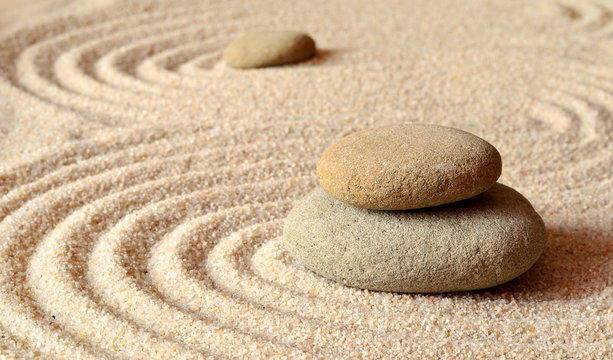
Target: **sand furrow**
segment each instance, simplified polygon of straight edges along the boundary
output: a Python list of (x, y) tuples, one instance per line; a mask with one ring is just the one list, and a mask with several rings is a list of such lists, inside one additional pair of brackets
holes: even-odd
[[(88, 40), (62, 53), (57, 59), (55, 76), (67, 87), (78, 93), (85, 91), (96, 92), (95, 82), (88, 82), (87, 78), (92, 77), (97, 80), (107, 79), (106, 84), (111, 86), (116, 82), (107, 80), (120, 76), (135, 76), (135, 69), (141, 61), (148, 60), (154, 57), (157, 53), (189, 42), (206, 40), (218, 45), (214, 48), (219, 50), (219, 44), (227, 42), (230, 35), (221, 36), (217, 33), (226, 33), (231, 29), (227, 25), (215, 31), (210, 27), (216, 26), (214, 22), (210, 23), (208, 19), (202, 14), (189, 13), (166, 22), (164, 28), (160, 29), (158, 24), (154, 22), (139, 25), (131, 28), (113, 29), (106, 34), (97, 32), (96, 36), (88, 36)], [(203, 25), (193, 26), (185, 26), (195, 21), (203, 21)], [(136, 89), (131, 86), (123, 87), (132, 94)], [(110, 95), (114, 94), (101, 92), (98, 96)], [(160, 31), (164, 31), (164, 36), (158, 36)], [(92, 31), (99, 32), (99, 28)]]
[[(172, 193), (192, 188), (184, 183), (177, 184), (175, 179), (175, 185), (169, 188), (167, 181), (156, 181), (148, 192), (143, 185), (117, 194), (108, 199), (103, 198), (75, 214), (57, 227), (56, 236), (52, 234), (45, 239), (45, 243), (40, 247), (33, 260), (32, 277), (34, 290), (47, 287), (45, 281), (58, 285), (58, 293), (41, 295), (49, 312), (67, 314), (70, 307), (78, 307), (83, 309), (72, 315), (69, 322), (76, 332), (89, 331), (91, 336), (103, 340), (98, 345), (117, 354), (142, 353), (154, 357), (175, 356), (170, 351), (176, 345), (179, 350), (178, 344), (171, 343), (167, 345), (163, 341), (151, 342), (148, 335), (133, 325), (117, 322), (105, 307), (109, 307), (115, 311), (123, 310), (115, 301), (103, 305), (102, 309), (85, 296), (80, 294), (82, 285), (74, 284), (76, 280), (83, 277), (84, 269), (74, 274), (80, 264), (72, 259), (84, 257), (79, 250), (87, 251), (93, 246), (88, 239), (94, 240), (105, 226), (124, 215), (120, 208), (133, 212), (143, 205), (143, 201), (155, 201), (174, 194)], [(102, 260), (94, 254), (93, 265), (95, 274), (113, 278), (105, 266), (99, 262), (113, 259), (103, 255)], [(121, 282), (117, 282), (112, 289), (123, 296), (128, 296), (137, 303), (139, 299), (130, 286), (122, 288)], [(101, 326), (109, 326), (115, 330), (112, 336), (90, 326), (82, 327), (90, 322), (92, 317), (99, 319)], [(168, 311), (156, 311), (145, 306), (143, 309), (148, 316), (167, 314)], [(135, 347), (130, 347), (130, 343), (125, 341), (127, 337), (134, 337), (139, 339)], [(213, 349), (219, 338), (213, 338), (203, 349)], [(134, 310), (131, 304), (132, 311), (124, 316), (132, 317), (141, 314), (141, 310)], [(199, 332), (201, 336), (214, 332), (209, 329)], [(151, 193), (151, 198), (142, 198), (142, 192)], [(104, 289), (94, 276), (94, 290), (100, 285)], [(190, 181), (196, 188), (201, 187), (199, 181)], [(106, 217), (107, 223), (100, 222), (100, 217)], [(146, 304), (150, 301), (145, 298), (140, 304)], [(58, 245), (66, 250), (58, 252)], [(123, 237), (110, 236), (110, 240)], [(134, 323), (142, 324), (143, 318)], [(57, 321), (69, 321), (60, 317)], [(176, 313), (175, 317), (180, 317), (181, 313)], [(74, 239), (73, 243), (65, 239)], [(194, 180), (203, 179), (197, 176)], [(108, 217), (111, 212), (114, 218)]]
[(219, 123), (216, 128), (201, 126), (186, 128), (174, 128), (169, 130), (157, 129), (106, 132), (92, 139), (78, 141), (65, 147), (47, 148), (28, 154), (26, 161), (17, 162), (0, 169), (1, 188), (5, 194), (9, 191), (27, 193), (29, 189), (18, 190), (30, 182), (43, 183), (48, 188), (49, 182), (64, 181), (66, 175), (56, 175), (46, 178), (51, 173), (60, 171), (80, 173), (80, 177), (91, 175), (95, 168), (105, 169), (111, 168), (116, 161), (129, 162), (131, 158), (142, 160), (158, 156), (170, 156), (180, 151), (191, 153), (203, 148), (210, 148), (209, 152), (229, 157), (241, 154), (252, 154), (261, 158), (269, 155), (253, 153), (255, 149), (266, 148), (270, 152), (277, 152), (281, 146), (295, 146), (297, 151), (307, 151), (313, 145), (323, 148), (326, 144), (308, 143), (303, 139), (282, 141), (277, 143), (271, 141), (259, 144), (263, 136), (270, 139), (290, 133), (295, 133), (306, 139), (310, 133), (318, 137), (335, 130), (315, 127), (291, 119), (278, 122), (279, 127), (275, 128), (268, 124), (250, 124), (247, 131), (237, 134), (226, 131), (225, 128), (232, 127), (232, 123)]
[(43, 355), (38, 351), (31, 348), (27, 343), (22, 340), (15, 337), (2, 327), (0, 327), (0, 353), (2, 356), (4, 358), (13, 360), (33, 358), (41, 357)]
[(119, 133), (105, 134), (97, 138), (78, 141), (72, 144), (58, 148), (45, 148), (28, 154), (24, 161), (18, 161), (0, 169), (1, 188), (3, 196), (9, 190), (44, 176), (58, 167), (71, 165), (78, 161), (82, 161), (124, 147), (144, 145), (162, 138), (166, 135), (164, 131), (152, 130), (146, 131), (124, 131)]
[[(25, 227), (21, 224), (15, 225), (16, 221), (28, 223), (28, 218), (37, 219), (39, 214), (30, 211), (46, 204), (51, 208), (55, 209), (54, 221), (61, 219), (62, 214), (68, 214), (72, 209), (86, 203), (92, 195), (104, 191), (112, 191), (113, 187), (120, 188), (128, 187), (144, 179), (149, 179), (166, 175), (176, 176), (181, 169), (186, 169), (193, 161), (188, 157), (182, 156), (173, 162), (170, 158), (162, 160), (152, 160), (147, 163), (112, 170), (64, 185), (33, 199), (2, 222), (7, 229), (14, 229), (12, 232), (17, 241), (25, 241), (30, 242), (38, 240), (35, 234), (42, 235), (54, 224), (39, 224), (37, 228), (31, 229)], [(6, 277), (4, 280), (13, 283), (20, 278), (8, 274), (15, 274), (24, 273), (19, 268), (24, 263), (14, 264), (5, 264)], [(11, 242), (6, 242), (7, 251), (11, 251)], [(16, 288), (24, 291), (22, 283), (18, 283)], [(64, 299), (68, 293), (64, 293), (58, 299)], [(238, 157), (237, 161), (242, 162), (246, 159)], [(15, 299), (13, 294), (6, 300)], [(70, 187), (71, 191), (63, 191)], [(26, 254), (32, 253), (30, 248)], [(206, 179), (210, 181), (215, 181), (210, 178)], [(196, 186), (202, 186), (198, 182)], [(11, 265), (17, 265), (16, 269)], [(137, 173), (141, 175), (135, 177)]]
[[(207, 317), (195, 317), (188, 313), (184, 313), (167, 304), (150, 291), (146, 285), (141, 290), (142, 277), (147, 278), (142, 269), (135, 261), (141, 262), (153, 242), (182, 221), (184, 216), (188, 218), (206, 211), (209, 206), (222, 206), (223, 202), (220, 198), (227, 190), (222, 188), (218, 190), (211, 189), (187, 198), (172, 199), (159, 204), (154, 204), (152, 208), (145, 208), (126, 219), (112, 230), (108, 237), (104, 237), (94, 250), (90, 263), (96, 271), (91, 273), (92, 282), (99, 285), (98, 290), (110, 304), (115, 304), (130, 317), (153, 328), (156, 328), (170, 336), (211, 349), (214, 353), (227, 354), (245, 354), (250, 351), (254, 357), (265, 357), (274, 354), (287, 353), (289, 349), (284, 350), (282, 346), (271, 346), (264, 342), (259, 343), (226, 327), (211, 327), (208, 323)], [(153, 211), (167, 208), (172, 209), (183, 216), (170, 219), (158, 217), (161, 213), (172, 214), (168, 211)], [(151, 229), (151, 224), (156, 224), (155, 236), (141, 239), (137, 234), (142, 234), (144, 229)], [(137, 249), (141, 249), (143, 258), (133, 259), (125, 259), (125, 253), (134, 256)], [(168, 314), (172, 321), (167, 323), (159, 323), (159, 314)], [(117, 294), (129, 292), (131, 301), (127, 304), (123, 296), (117, 298)], [(114, 286), (110, 288), (105, 285), (109, 278), (113, 279)], [(240, 202), (257, 201), (257, 198), (248, 197)], [(141, 309), (134, 304), (150, 304)], [(246, 348), (241, 348), (238, 344), (247, 344)], [(193, 206), (200, 203), (198, 207)]]
[(562, 12), (572, 20), (578, 22), (578, 26), (588, 31), (598, 31), (609, 25), (612, 19), (611, 12), (606, 6), (594, 1), (573, 1), (565, 0), (560, 3)]
[[(37, 42), (22, 50), (17, 59), (15, 72), (18, 76), (19, 85), (39, 96), (57, 104), (77, 109), (82, 107), (82, 102), (89, 104), (88, 109), (107, 108), (103, 115), (115, 114), (115, 116), (124, 116), (133, 117), (138, 114), (142, 117), (142, 110), (124, 109), (118, 105), (111, 111), (109, 103), (102, 101), (96, 97), (90, 98), (62, 87), (53, 71), (54, 67), (49, 67), (49, 63), (54, 64), (56, 59), (76, 45), (94, 38), (95, 43), (99, 43), (98, 37), (107, 33), (112, 34), (125, 28), (132, 21), (146, 28), (149, 21), (155, 21), (155, 16), (142, 15), (132, 19), (115, 19), (107, 23), (92, 25)], [(162, 13), (156, 15), (160, 17), (171, 16), (175, 14)], [(179, 14), (185, 13), (190, 14), (190, 9), (183, 9)], [(181, 27), (183, 22), (177, 21), (175, 26)], [(119, 39), (122, 40), (126, 37), (119, 35)], [(169, 27), (173, 26), (171, 21)]]
[[(2, 251), (15, 254), (12, 258), (16, 259), (22, 256), (27, 258), (31, 256), (38, 241), (62, 221), (62, 218), (77, 208), (95, 199), (99, 195), (136, 184), (145, 179), (164, 175), (165, 170), (169, 176), (177, 171), (171, 165), (169, 169), (149, 167), (147, 173), (143, 174), (142, 170), (137, 167), (112, 171), (57, 188), (34, 199), (5, 219), (0, 226), (7, 235), (7, 241), (2, 244)], [(25, 282), (21, 279), (28, 271), (23, 268), (28, 262), (14, 262), (10, 261), (3, 264), (1, 281), (5, 287), (9, 286), (13, 291), (4, 294), (0, 299), (0, 305), (7, 314), (18, 312), (2, 322), (15, 333), (21, 335), (33, 334), (42, 331), (44, 335), (39, 335), (42, 341), (51, 336), (45, 320), (37, 326), (36, 316), (28, 315), (39, 311), (33, 301)], [(46, 351), (66, 351), (72, 346), (66, 346), (60, 337), (56, 343), (50, 341), (44, 345), (38, 344)], [(54, 209), (53, 217), (44, 222), (40, 222), (40, 211), (49, 212), (40, 208)], [(68, 316), (68, 320), (72, 320), (71, 312), (60, 312), (57, 316), (58, 322), (62, 320), (62, 315)], [(60, 303), (64, 303), (69, 292), (64, 292), (58, 298)], [(87, 330), (83, 330), (73, 336), (87, 337)], [(41, 299), (49, 300), (51, 293), (45, 292)], [(30, 281), (41, 280), (40, 277), (29, 277)], [(87, 329), (91, 327), (85, 323)], [(15, 331), (15, 325), (19, 330)], [(57, 338), (58, 334), (52, 337)]]
[[(94, 331), (91, 327), (83, 328), (83, 324), (87, 324), (89, 319), (96, 317), (103, 319), (109, 319), (101, 326), (111, 326), (118, 331), (112, 339), (102, 338), (108, 341), (98, 344), (110, 352), (121, 354), (143, 352), (145, 348), (139, 347), (124, 349), (118, 345), (128, 334), (131, 336), (142, 337), (144, 346), (152, 351), (151, 356), (168, 356), (169, 352), (175, 345), (163, 343), (161, 347), (157, 347), (147, 335), (129, 325), (118, 323), (108, 311), (98, 309), (97, 305), (92, 303), (86, 297), (77, 296), (79, 287), (71, 286), (68, 280), (68, 289), (51, 297), (47, 294), (40, 294), (40, 298), (49, 312), (54, 312), (60, 314), (68, 314), (66, 306), (77, 306), (83, 309), (77, 313), (89, 314), (83, 319), (72, 315), (68, 318), (58, 317), (58, 321), (64, 321), (76, 333), (89, 332), (92, 336)], [(242, 146), (245, 150), (241, 150), (241, 146), (228, 152), (218, 147), (206, 152), (198, 158), (198, 154), (183, 155), (157, 160), (152, 160), (132, 166), (109, 170), (104, 173), (91, 176), (91, 180), (78, 181), (74, 184), (65, 185), (42, 196), (42, 200), (37, 198), (33, 201), (43, 202), (53, 198), (54, 193), (62, 193), (64, 188), (70, 187), (83, 188), (83, 192), (90, 189), (99, 190), (96, 182), (107, 179), (118, 181), (121, 188), (130, 186), (130, 181), (124, 183), (120, 177), (124, 176), (132, 181), (138, 181), (139, 177), (132, 176), (136, 172), (144, 174), (145, 178), (164, 176), (159, 170), (166, 171), (168, 175), (173, 175), (173, 182), (177, 181), (176, 177), (193, 163), (196, 170), (200, 164), (207, 165), (200, 158), (216, 162), (215, 153), (217, 153), (217, 157), (227, 157), (229, 153), (240, 153), (250, 148)], [(37, 279), (33, 286), (34, 289), (45, 288), (48, 281), (61, 284), (67, 282), (65, 274), (50, 271), (50, 267), (54, 267), (47, 261), (54, 261), (53, 257), (49, 257), (44, 250), (40, 250), (34, 260), (35, 265), (31, 279)], [(192, 183), (196, 188), (217, 183), (230, 182), (232, 173), (236, 167), (231, 167), (225, 173), (220, 171), (220, 176), (204, 176), (192, 177)], [(81, 227), (70, 221), (66, 221), (63, 226), (68, 229), (63, 231), (58, 225), (59, 242), (67, 238), (74, 238), (77, 243), (76, 247), (86, 245), (84, 234), (77, 232)], [(271, 163), (260, 164), (256, 163), (250, 176), (248, 172), (244, 176), (249, 180), (259, 179), (261, 176), (270, 177), (270, 170), (266, 170), (266, 166), (271, 166), (278, 169), (278, 165)], [(126, 204), (116, 199), (127, 198), (129, 202), (137, 203), (123, 193), (118, 194), (108, 202), (116, 206)], [(57, 245), (53, 242), (54, 236), (52, 235), (47, 238), (44, 246), (52, 248)], [(88, 213), (87, 208), (70, 216), (79, 219)], [(168, 190), (158, 190), (153, 192), (162, 196), (168, 196)], [(250, 157), (232, 157), (240, 163), (246, 161)], [(191, 188), (184, 182), (176, 186), (182, 190)], [(109, 211), (107, 202), (101, 201), (101, 210)], [(265, 153), (259, 152), (254, 154), (271, 158)], [(132, 192), (138, 194), (143, 191), (141, 187)], [(60, 244), (71, 250), (71, 245), (62, 243)], [(288, 168), (295, 168), (291, 163)], [(115, 216), (122, 213), (116, 211)], [(117, 179), (117, 173), (122, 175)], [(66, 299), (72, 299), (68, 304)], [(73, 252), (70, 256), (77, 256)], [(70, 236), (73, 231), (76, 235)], [(206, 155), (210, 152), (212, 156)], [(92, 214), (88, 216), (95, 218)], [(107, 216), (106, 220), (111, 221)], [(100, 220), (95, 220), (100, 224)]]
[[(127, 29), (120, 33), (115, 32), (107, 36), (98, 36), (80, 45), (62, 53), (54, 64), (54, 75), (59, 79), (58, 83), (64, 88), (78, 95), (137, 108), (144, 103), (142, 97), (148, 95), (154, 100), (161, 102), (160, 107), (168, 107), (173, 105), (162, 97), (150, 95), (146, 93), (137, 92), (132, 88), (117, 88), (113, 83), (101, 82), (95, 71), (99, 59), (108, 57), (112, 64), (114, 71), (130, 73), (127, 64), (133, 64), (139, 56), (150, 56), (155, 50), (174, 45), (173, 43), (152, 34), (156, 29), (150, 25), (144, 25), (137, 28)], [(189, 32), (195, 37), (205, 29), (201, 26), (192, 30), (184, 28), (184, 19), (176, 20), (176, 25), (164, 29), (165, 33), (189, 36)], [(153, 42), (146, 37), (153, 37)], [(137, 40), (144, 37), (146, 40)]]
[[(151, 93), (168, 95), (175, 97), (178, 93), (166, 91), (173, 85), (169, 84), (156, 85), (156, 78), (161, 77), (157, 72), (174, 72), (176, 66), (180, 66), (182, 62), (187, 61), (195, 56), (205, 53), (209, 56), (217, 59), (221, 56), (221, 52), (225, 43), (224, 39), (219, 37), (205, 38), (205, 40), (187, 43), (182, 42), (166, 50), (160, 51), (144, 59), (141, 63), (135, 64), (132, 74), (127, 74), (116, 67), (117, 58), (124, 54), (117, 50), (109, 53), (100, 59), (96, 65), (96, 71), (97, 75), (100, 79), (117, 87), (121, 87), (125, 89), (146, 91)], [(175, 84), (174, 89), (180, 90), (179, 84)]]

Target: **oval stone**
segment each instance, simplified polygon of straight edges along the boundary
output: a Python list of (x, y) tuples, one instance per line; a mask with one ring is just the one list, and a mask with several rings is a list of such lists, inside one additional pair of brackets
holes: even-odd
[(379, 210), (403, 210), (434, 206), (466, 199), (486, 191), (496, 182), (501, 173), (502, 165), (500, 154), (491, 144), (472, 134), (453, 128), (435, 125), (421, 124), (407, 124), (376, 128), (355, 133), (336, 142), (325, 151), (317, 165), (317, 178), (321, 186), (331, 195), (343, 201), (358, 207)]
[(243, 69), (282, 65), (302, 61), (314, 56), (316, 52), (316, 48), (314, 40), (306, 34), (292, 31), (268, 31), (264, 32), (254, 32), (245, 34), (232, 41), (227, 47), (224, 52), (224, 56), (226, 63), (232, 67)]
[(543, 221), (523, 195), (506, 186), (497, 184), (483, 194), (457, 203), (424, 209), (401, 211), (379, 211), (357, 208), (337, 200), (319, 187), (297, 203), (286, 218), (283, 235), (284, 245), (290, 256), (317, 274), (348, 286), (372, 290), (400, 292), (437, 293), (487, 288), (507, 282), (528, 270), (538, 259), (546, 244), (546, 231)]

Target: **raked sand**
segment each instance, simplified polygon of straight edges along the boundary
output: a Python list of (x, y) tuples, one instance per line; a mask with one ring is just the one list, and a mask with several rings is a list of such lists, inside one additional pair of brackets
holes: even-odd
[[(429, 1), (182, 1), (150, 2), (131, 0), (78, 1), (54, 0), (20, 4), (16, 0), (2, 6), (0, 49), (0, 353), (2, 358), (122, 359), (261, 358), (427, 358), (612, 359), (613, 350), (613, 3), (605, 0)], [(335, 140), (360, 129), (414, 121), (454, 126), (481, 136), (498, 148), (504, 161), (501, 181), (529, 198), (548, 226), (547, 249), (533, 268), (516, 280), (489, 290), (438, 295), (368, 292), (340, 286), (304, 270), (286, 255), (280, 237), (283, 221), (293, 203), (316, 185), (315, 168), (319, 156)], [(223, 46), (246, 30), (289, 28), (310, 33), (320, 49), (317, 57), (299, 65), (248, 71), (233, 70), (222, 63)]]

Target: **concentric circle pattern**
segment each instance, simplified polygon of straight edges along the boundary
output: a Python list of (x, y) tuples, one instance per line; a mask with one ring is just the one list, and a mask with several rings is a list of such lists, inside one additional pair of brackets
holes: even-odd
[[(285, 358), (365, 359), (370, 358), (613, 358), (613, 3), (606, 1), (348, 1), (174, 1), (99, 0), (93, 1), (40, 1), (9, 13), (15, 16), (0, 29), (0, 309), (0, 358), (122, 359)], [(314, 172), (319, 155), (336, 139), (360, 129), (414, 121), (459, 127), (485, 138), (500, 150), (504, 163), (501, 181), (521, 191), (533, 204), (548, 225), (548, 246), (538, 263), (523, 276), (499, 287), (477, 292), (435, 295), (369, 292), (345, 287), (312, 274), (287, 256), (281, 238), (283, 220), (293, 203), (317, 185)], [(304, 30), (316, 39), (320, 51), (314, 59), (292, 66), (243, 71), (227, 68), (220, 58), (224, 47), (235, 36), (253, 29), (288, 29)]]

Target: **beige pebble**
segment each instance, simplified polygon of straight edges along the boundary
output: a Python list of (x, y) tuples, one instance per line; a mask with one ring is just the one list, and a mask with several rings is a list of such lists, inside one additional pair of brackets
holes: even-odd
[(343, 201), (358, 207), (379, 210), (401, 210), (435, 206), (469, 198), (485, 191), (493, 185), (501, 174), (502, 164), (500, 154), (491, 144), (472, 134), (453, 128), (435, 125), (421, 124), (407, 124), (376, 128), (355, 133), (336, 142), (325, 151), (318, 164), (317, 177), (320, 185), (331, 195)]
[(281, 65), (293, 63), (305, 60), (314, 56), (316, 52), (316, 48), (314, 40), (308, 34), (292, 31), (267, 31), (263, 32), (254, 32), (245, 34), (232, 41), (227, 47), (224, 52), (224, 58), (227, 64), (232, 67), (241, 69), (256, 68)]

